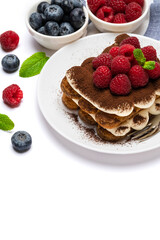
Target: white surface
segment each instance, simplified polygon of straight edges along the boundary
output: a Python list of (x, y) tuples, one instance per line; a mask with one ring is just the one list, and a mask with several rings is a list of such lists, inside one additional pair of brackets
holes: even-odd
[[(112, 153), (123, 154), (143, 152), (160, 147), (160, 133), (154, 136), (146, 141), (140, 143), (136, 142), (122, 144), (96, 143), (93, 139), (86, 136), (84, 131), (73, 121), (72, 122), (70, 118), (66, 112), (70, 112), (63, 106), (61, 98), (62, 98), (62, 92), (60, 92), (60, 87), (61, 81), (65, 75), (66, 71), (73, 66), (79, 66), (87, 58), (99, 55), (105, 48), (113, 43), (115, 39), (118, 34), (108, 33), (101, 33), (90, 36), (88, 36), (65, 47), (55, 53), (46, 64), (42, 71), (38, 80), (38, 101), (42, 112), (45, 118), (53, 129), (72, 142), (77, 144), (83, 147), (94, 151), (106, 153)], [(132, 34), (129, 35), (139, 37), (141, 48), (148, 45), (152, 45), (157, 50), (157, 56), (160, 57), (160, 44), (159, 42), (143, 36)], [(63, 60), (65, 55), (65, 62)]]
[[(127, 240), (151, 240), (149, 239), (160, 240), (159, 224), (160, 220), (160, 195), (159, 191), (160, 171), (160, 148), (148, 152), (132, 155), (113, 155), (93, 152), (77, 146), (66, 140), (54, 131), (45, 120), (39, 109), (37, 101), (37, 88), (38, 76), (32, 78), (24, 79), (18, 77), (18, 72), (11, 74), (4, 73), (0, 68), (0, 88), (1, 93), (5, 87), (13, 83), (17, 83), (21, 87), (24, 92), (24, 98), (22, 103), (17, 109), (11, 109), (5, 105), (1, 99), (0, 106), (1, 112), (9, 115), (15, 123), (15, 129), (10, 133), (0, 131), (1, 154), (0, 163), (0, 240), (54, 240), (76, 240), (107, 240), (105, 239), (114, 240), (120, 239)], [(0, 18), (1, 22), (0, 28), (1, 32), (11, 29), (16, 31), (20, 36), (20, 43), (18, 48), (13, 52), (20, 58), (21, 62), (35, 52), (40, 51), (45, 51), (49, 56), (53, 53), (41, 47), (32, 39), (25, 26), (25, 14), (26, 10), (33, 0), (13, 1), (9, 0), (8, 2), (2, 1)], [(18, 154), (12, 149), (10, 141), (11, 136), (14, 132), (21, 129), (26, 130), (32, 135), (33, 141), (32, 149), (24, 154)], [(3, 57), (6, 53), (0, 49), (0, 56)]]

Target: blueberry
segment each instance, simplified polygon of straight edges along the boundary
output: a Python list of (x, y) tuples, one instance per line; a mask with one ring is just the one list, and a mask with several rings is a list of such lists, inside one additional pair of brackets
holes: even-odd
[(64, 0), (51, 0), (51, 4), (55, 4), (61, 6), (61, 5), (63, 1)]
[(70, 13), (73, 9), (74, 7), (73, 0), (64, 0), (61, 5), (61, 6), (63, 9), (65, 13)]
[(72, 27), (70, 23), (66, 22), (64, 22), (60, 24), (60, 36), (66, 35), (70, 34), (74, 32), (74, 28)]
[(47, 21), (46, 16), (42, 13), (40, 13), (40, 14), (42, 18), (42, 24), (44, 25)]
[(75, 8), (71, 11), (70, 16), (70, 22), (75, 29), (78, 29), (82, 27), (85, 21), (85, 15), (82, 8)]
[(14, 149), (19, 152), (23, 152), (29, 150), (29, 147), (30, 149), (32, 143), (32, 139), (30, 135), (30, 134), (25, 131), (18, 131), (14, 133), (11, 138), (11, 142)]
[(42, 34), (46, 35), (45, 27), (43, 26), (36, 31)]
[(13, 54), (8, 54), (2, 58), (2, 62), (1, 63), (4, 71), (8, 72), (10, 73), (15, 71), (18, 70), (20, 62), (19, 58), (15, 55)]
[(45, 8), (49, 6), (50, 4), (47, 2), (42, 2), (38, 4), (37, 8), (37, 12), (40, 13), (44, 13)]
[(45, 9), (44, 13), (46, 17), (46, 19), (50, 21), (50, 20), (53, 21), (60, 22), (63, 17), (64, 13), (63, 9), (58, 5), (53, 5), (55, 4), (51, 5)]
[(83, 2), (82, 4), (81, 0), (72, 0), (74, 5), (74, 8), (82, 8), (83, 6)]
[(59, 24), (56, 22), (52, 21), (48, 21), (45, 25), (45, 31), (47, 35), (54, 36), (58, 36), (59, 35), (60, 27), (59, 29)]
[(62, 22), (70, 22), (70, 16), (68, 14), (64, 14), (63, 19), (62, 17)]
[(43, 23), (42, 16), (41, 17), (40, 13), (35, 12), (31, 14), (29, 18), (29, 22), (31, 26), (34, 30), (36, 30), (41, 27)]

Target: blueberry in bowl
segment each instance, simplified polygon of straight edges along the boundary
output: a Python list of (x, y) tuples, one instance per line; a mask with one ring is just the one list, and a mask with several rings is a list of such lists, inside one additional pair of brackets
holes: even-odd
[(53, 21), (60, 22), (62, 20), (64, 13), (63, 9), (58, 5), (52, 4), (54, 5), (50, 5), (47, 7), (46, 8), (44, 12), (44, 16), (46, 16), (46, 20), (48, 21), (52, 20)]
[(88, 14), (86, 7), (82, 4), (81, 0), (49, 0), (39, 2), (32, 7), (28, 12), (26, 18), (26, 24), (28, 29), (30, 33), (37, 42), (41, 45), (49, 49), (56, 50), (84, 36), (86, 33), (89, 19)]

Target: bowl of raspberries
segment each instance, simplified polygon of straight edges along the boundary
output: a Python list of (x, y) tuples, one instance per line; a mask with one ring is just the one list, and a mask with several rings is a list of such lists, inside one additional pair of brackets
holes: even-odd
[(39, 44), (48, 49), (57, 50), (66, 45), (86, 35), (89, 18), (88, 12), (86, 8), (80, 0), (48, 0), (39, 2), (30, 8), (27, 14), (26, 19), (26, 24), (28, 29), (30, 33)]
[(108, 31), (113, 32), (132, 32), (136, 30), (145, 20), (148, 12), (149, 10), (149, 5), (148, 0), (87, 0), (87, 6), (86, 6), (91, 20), (95, 26), (100, 32), (104, 32)]

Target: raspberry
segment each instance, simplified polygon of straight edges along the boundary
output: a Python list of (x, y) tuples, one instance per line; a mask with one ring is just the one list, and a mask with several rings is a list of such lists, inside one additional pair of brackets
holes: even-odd
[(151, 46), (148, 46), (144, 47), (141, 49), (146, 59), (146, 61), (156, 61), (157, 59), (157, 53), (155, 48)]
[(156, 62), (155, 63), (155, 68), (152, 70), (146, 70), (149, 76), (149, 78), (154, 79), (154, 80), (159, 78), (160, 76), (160, 63)]
[(114, 17), (114, 13), (112, 8), (110, 7), (104, 6), (100, 8), (99, 8), (96, 13), (96, 16), (100, 19), (107, 22), (112, 22)]
[(110, 69), (106, 66), (100, 66), (100, 68), (99, 66), (93, 74), (93, 82), (96, 87), (101, 88), (106, 88), (108, 87), (111, 80), (112, 76)]
[(105, 6), (110, 6), (108, 7), (112, 6), (110, 4), (111, 0), (106, 0), (105, 2)]
[(125, 13), (127, 22), (130, 22), (135, 20), (141, 16), (142, 14), (142, 8), (139, 4), (135, 2), (132, 2), (127, 5)]
[(117, 75), (111, 80), (110, 85), (110, 90), (113, 94), (120, 95), (128, 95), (130, 93), (131, 89), (131, 83), (127, 75), (123, 74), (119, 74)]
[(122, 41), (120, 44), (120, 46), (124, 45), (125, 44), (130, 44), (134, 46), (136, 48), (140, 48), (140, 43), (137, 37), (129, 37), (123, 40)]
[(124, 13), (126, 8), (126, 5), (124, 1), (122, 0), (111, 0), (110, 3), (110, 5), (113, 9), (115, 13)]
[(117, 13), (114, 17), (113, 23), (126, 23), (125, 14), (121, 13)]
[(136, 2), (137, 3), (142, 7), (144, 6), (144, 0), (124, 0), (125, 3), (128, 4), (132, 2)]
[(111, 68), (111, 64), (112, 58), (110, 54), (108, 53), (103, 53), (98, 56), (99, 57), (94, 58), (92, 62), (93, 68), (95, 68), (95, 69), (99, 67), (100, 66), (109, 66), (107, 67)]
[(134, 66), (134, 65), (138, 65), (138, 63), (136, 59), (135, 58), (134, 56), (132, 62), (131, 60), (131, 65)]
[(99, 8), (100, 7), (104, 5), (105, 5), (106, 1), (104, 0), (87, 0), (89, 8), (90, 8), (91, 12), (95, 14), (96, 12)]
[(117, 56), (119, 52), (119, 47), (117, 46), (112, 47), (109, 51), (109, 53), (113, 58)]
[(3, 101), (7, 104), (12, 107), (16, 107), (20, 104), (21, 100), (23, 97), (23, 93), (19, 86), (15, 84), (13, 84), (4, 89), (2, 95)]
[(3, 49), (3, 50), (8, 52), (13, 50), (17, 47), (19, 42), (19, 38), (18, 34), (13, 31), (7, 31), (3, 33), (2, 33), (0, 37), (0, 42)]
[(129, 61), (132, 61), (134, 56), (133, 53), (133, 52), (135, 48), (133, 45), (127, 44), (123, 44), (125, 45), (120, 46), (119, 51), (119, 55), (123, 55), (127, 58), (128, 58)]
[(143, 66), (138, 65), (134, 65), (130, 70), (128, 75), (131, 82), (132, 87), (134, 88), (145, 87), (143, 86), (147, 85), (148, 81), (149, 81), (149, 77), (147, 73), (142, 67)]
[(119, 74), (124, 74), (128, 73), (131, 67), (131, 65), (128, 59), (129, 58), (124, 57), (126, 56), (118, 55), (120, 56), (115, 56), (117, 57), (113, 58), (111, 65), (111, 70), (114, 75)]

